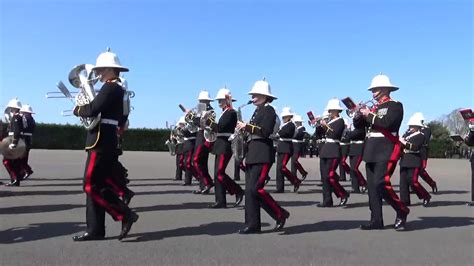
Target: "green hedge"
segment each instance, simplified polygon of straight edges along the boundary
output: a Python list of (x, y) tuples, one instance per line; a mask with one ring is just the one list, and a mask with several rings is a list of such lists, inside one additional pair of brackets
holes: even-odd
[[(86, 131), (84, 127), (76, 125), (68, 125), (48, 124), (38, 123), (33, 138), (33, 148), (40, 149), (68, 149), (79, 150), (84, 148), (85, 143)], [(123, 146), (124, 150), (145, 151), (167, 151), (168, 149), (164, 143), (169, 136), (169, 130), (163, 129), (130, 129), (125, 132), (124, 137)]]

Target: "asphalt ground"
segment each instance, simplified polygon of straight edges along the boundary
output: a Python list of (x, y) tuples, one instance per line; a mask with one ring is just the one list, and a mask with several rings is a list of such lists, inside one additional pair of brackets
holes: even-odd
[[(389, 205), (384, 206), (385, 230), (361, 231), (358, 226), (369, 219), (368, 194), (351, 194), (347, 208), (317, 208), (316, 204), (322, 199), (321, 188), (317, 186), (319, 175), (319, 162), (317, 158), (302, 158), (302, 163), (311, 173), (297, 194), (291, 192), (292, 186), (287, 182), (285, 194), (273, 194), (274, 198), (292, 214), (281, 232), (271, 232), (275, 222), (262, 211), (263, 233), (256, 235), (240, 235), (236, 233), (243, 226), (244, 212), (242, 208), (210, 209), (206, 206), (214, 201), (214, 195), (195, 195), (190, 192), (197, 187), (181, 186), (181, 181), (174, 181), (174, 158), (167, 153), (149, 152), (126, 152), (120, 159), (129, 170), (130, 188), (137, 193), (130, 205), (140, 216), (124, 243), (117, 240), (121, 225), (107, 216), (107, 235), (105, 240), (88, 242), (73, 242), (71, 237), (85, 229), (85, 196), (82, 190), (82, 178), (86, 156), (85, 151), (67, 151), (33, 150), (30, 155), (30, 161), (35, 171), (33, 176), (19, 187), (0, 187), (0, 265), (257, 265), (474, 265), (473, 208), (464, 205), (470, 198), (470, 166), (468, 160), (450, 159), (429, 159), (428, 171), (438, 183), (439, 193), (433, 196), (431, 206), (426, 208), (412, 193), (412, 206), (407, 225), (407, 231), (399, 232), (392, 229), (395, 213)], [(398, 193), (399, 176), (397, 168), (391, 182)], [(267, 186), (269, 192), (275, 191), (274, 167), (271, 172), (272, 180)], [(1, 169), (1, 181), (7, 182), (6, 172)], [(350, 182), (343, 182), (344, 187), (350, 190)], [(228, 204), (233, 203), (234, 197), (228, 195)], [(213, 155), (208, 168), (213, 169)], [(233, 173), (232, 163), (226, 172)]]

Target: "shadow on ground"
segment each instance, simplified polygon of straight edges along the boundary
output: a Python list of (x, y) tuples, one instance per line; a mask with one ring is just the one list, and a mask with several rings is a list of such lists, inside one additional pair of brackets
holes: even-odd
[(9, 244), (26, 242), (46, 239), (56, 237), (74, 234), (80, 231), (84, 230), (84, 224), (75, 222), (67, 222), (63, 223), (47, 223), (31, 224), (26, 227), (17, 227), (5, 230), (0, 232), (0, 244)]
[(46, 205), (26, 206), (12, 207), (4, 208), (0, 208), (0, 213), (3, 214), (16, 214), (37, 213), (51, 212), (69, 210), (75, 208), (86, 207), (83, 205), (61, 204), (57, 204), (59, 205)]

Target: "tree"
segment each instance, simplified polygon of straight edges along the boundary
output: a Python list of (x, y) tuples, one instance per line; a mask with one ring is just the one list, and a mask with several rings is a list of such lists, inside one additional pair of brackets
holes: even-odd
[(429, 156), (436, 158), (444, 158), (446, 153), (451, 153), (457, 150), (459, 148), (455, 144), (450, 137), (449, 129), (441, 123), (436, 121), (433, 121), (427, 124), (431, 128), (432, 137), (429, 144)]

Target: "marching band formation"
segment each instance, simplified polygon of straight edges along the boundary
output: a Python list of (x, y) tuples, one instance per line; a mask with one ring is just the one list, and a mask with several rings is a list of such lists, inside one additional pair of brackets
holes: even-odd
[[(276, 193), (285, 193), (285, 177), (292, 184), (295, 194), (309, 175), (299, 161), (305, 149), (304, 142), (308, 135), (303, 124), (303, 118), (286, 106), (279, 115), (271, 103), (278, 99), (272, 92), (270, 83), (265, 79), (256, 81), (248, 93), (250, 99), (236, 109), (232, 106), (236, 100), (229, 89), (225, 87), (219, 90), (215, 98), (211, 98), (209, 92), (204, 90), (199, 93), (197, 106), (191, 109), (179, 105), (184, 114), (173, 128), (167, 144), (172, 155), (176, 156), (176, 180), (183, 180), (183, 186), (191, 186), (193, 177), (200, 183), (194, 194), (208, 194), (214, 188), (216, 201), (209, 208), (227, 208), (226, 193), (236, 197), (232, 207), (238, 207), (245, 198), (245, 227), (239, 230), (239, 234), (252, 234), (261, 232), (260, 207), (275, 220), (274, 230), (282, 230), (291, 213), (279, 205), (265, 187), (270, 178), (270, 171), (276, 160)], [(317, 206), (323, 208), (334, 207), (332, 193), (339, 199), (338, 205), (344, 207), (348, 203), (351, 193), (368, 193), (371, 216), (368, 222), (359, 226), (363, 230), (383, 229), (384, 225), (382, 213), (382, 198), (395, 210), (394, 230), (404, 230), (410, 209), (410, 187), (426, 207), (430, 205), (431, 195), (418, 180), (419, 175), (427, 182), (434, 194), (438, 191), (437, 185), (426, 171), (430, 130), (425, 124), (422, 113), (415, 113), (409, 118), (407, 132), (400, 136), (399, 131), (404, 115), (403, 104), (391, 98), (391, 94), (399, 89), (385, 74), (374, 76), (368, 90), (374, 100), (356, 104), (349, 98), (328, 100), (323, 116), (315, 116), (308, 111), (309, 125), (315, 129), (314, 136), (317, 140), (322, 186), (322, 201)], [(135, 193), (128, 188), (127, 170), (120, 162), (122, 135), (127, 126), (133, 92), (128, 91), (126, 80), (119, 74), (129, 69), (121, 65), (117, 56), (109, 50), (99, 55), (95, 65), (82, 64), (75, 67), (69, 75), (69, 82), (81, 90), (74, 96), (62, 82), (57, 83), (61, 93), (75, 103), (73, 114), (79, 118), (87, 129), (86, 144), (87, 158), (84, 175), (83, 188), (86, 195), (86, 215), (87, 229), (85, 233), (73, 237), (73, 241), (82, 241), (103, 239), (105, 235), (105, 215), (106, 211), (115, 221), (123, 222), (119, 240), (124, 239), (139, 216), (128, 206)], [(8, 103), (5, 114), (8, 125), (8, 137), (1, 142), (0, 150), (4, 156), (3, 163), (12, 179), (6, 186), (20, 186), (20, 181), (27, 179), (34, 172), (28, 164), (28, 155), (35, 126), (31, 107), (20, 103), (16, 98)], [(400, 167), (400, 197), (396, 194), (392, 186), (391, 177), (398, 163)], [(249, 121), (242, 120), (242, 108), (252, 104), (255, 108)], [(216, 155), (212, 179), (208, 168), (209, 153)], [(474, 145), (474, 124), (470, 123), (470, 135), (464, 141), (469, 145)], [(350, 176), (352, 192), (346, 191), (339, 181), (346, 181), (346, 174)], [(227, 173), (227, 166), (233, 157), (235, 167), (233, 180)], [(234, 181), (240, 180), (240, 171), (245, 171), (245, 189)], [(343, 120), (341, 102), (347, 107), (346, 111), (351, 121)], [(103, 84), (98, 92), (93, 87), (99, 79)], [(210, 105), (216, 100), (220, 114)], [(358, 167), (365, 161), (365, 175)], [(474, 158), (470, 164), (474, 168)]]

